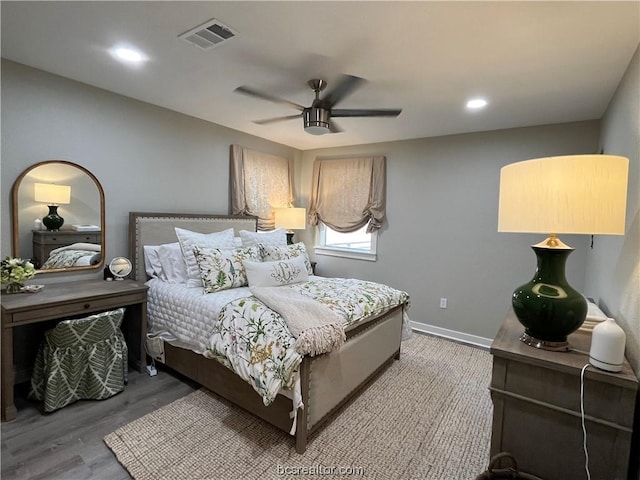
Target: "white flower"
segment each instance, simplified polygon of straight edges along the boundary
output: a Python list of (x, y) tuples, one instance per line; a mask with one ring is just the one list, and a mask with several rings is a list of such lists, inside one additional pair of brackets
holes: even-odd
[(15, 283), (22, 283), (36, 275), (36, 271), (34, 266), (30, 261), (19, 258), (13, 258), (7, 257), (1, 262), (0, 275), (0, 283), (4, 284)]

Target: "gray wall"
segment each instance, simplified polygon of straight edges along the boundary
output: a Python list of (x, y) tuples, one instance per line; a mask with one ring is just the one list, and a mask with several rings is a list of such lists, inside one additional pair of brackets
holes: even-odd
[(636, 375), (640, 375), (640, 87), (640, 46), (634, 56), (607, 110), (602, 123), (601, 146), (605, 153), (626, 156), (630, 161), (627, 208), (626, 235), (618, 237), (596, 237), (593, 251), (588, 251), (586, 292), (598, 300), (602, 308), (616, 319), (627, 333), (627, 345), (626, 354), (635, 371)]
[[(513, 162), (545, 156), (596, 152), (598, 147), (599, 121), (584, 122), (507, 130), (303, 152), (300, 162), (300, 206), (307, 206), (314, 158), (318, 156), (363, 153), (385, 154), (387, 158), (387, 221), (378, 237), (378, 262), (316, 256), (318, 273), (328, 276), (352, 276), (388, 283), (409, 293), (412, 299), (409, 314), (413, 321), (485, 338), (493, 338), (505, 315), (514, 289), (532, 278), (536, 264), (535, 254), (528, 246), (544, 239), (539, 235), (497, 233), (497, 213), (500, 167)], [(580, 290), (584, 287), (585, 261), (589, 240), (586, 236), (564, 236), (563, 240), (575, 248), (567, 263), (567, 275), (571, 285)], [(439, 309), (440, 297), (448, 298), (448, 309)], [(314, 244), (310, 232), (306, 231), (308, 244)]]
[[(165, 109), (154, 106), (3, 59), (1, 75), (2, 97), (1, 256), (11, 255), (11, 237), (10, 194), (12, 184), (24, 169), (38, 162), (51, 159), (63, 159), (79, 164), (93, 173), (102, 184), (106, 199), (106, 259), (128, 254), (128, 211), (191, 212), (228, 213), (229, 144), (235, 143), (289, 158), (297, 158), (297, 150)], [(51, 274), (37, 279), (43, 283), (70, 279), (68, 275)], [(71, 277), (78, 278), (101, 275), (95, 272)]]

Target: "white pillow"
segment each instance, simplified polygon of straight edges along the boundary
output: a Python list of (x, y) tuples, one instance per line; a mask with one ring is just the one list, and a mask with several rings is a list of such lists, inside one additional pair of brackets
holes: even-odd
[(159, 259), (162, 266), (162, 276), (161, 278), (169, 283), (177, 283), (182, 284), (187, 283), (188, 279), (187, 268), (179, 242), (168, 244), (159, 245), (158, 253)]
[(153, 278), (162, 278), (162, 266), (158, 255), (159, 245), (144, 245), (143, 248), (145, 266), (145, 270), (148, 277)]
[(287, 244), (286, 232), (284, 228), (279, 228), (274, 230), (261, 232), (256, 232), (244, 230), (240, 230), (239, 234), (242, 240), (242, 246), (248, 246), (260, 244), (271, 246), (286, 246)]
[(251, 287), (272, 286), (280, 286), (304, 282), (308, 281), (308, 273), (303, 257), (296, 257), (286, 260), (279, 260), (268, 262), (261, 262), (243, 261), (249, 286)]
[(200, 247), (196, 246), (194, 249), (194, 254), (197, 261), (205, 293), (212, 293), (223, 290), (245, 286), (247, 285), (247, 278), (245, 268), (243, 264), (245, 260), (260, 261), (260, 255), (258, 246), (241, 247), (231, 250), (222, 250), (214, 248)]
[(259, 244), (261, 254), (263, 261), (285, 260), (297, 257), (303, 257), (307, 269), (308, 275), (313, 275), (313, 271), (304, 243), (299, 242), (291, 245), (281, 246), (270, 246), (262, 244)]
[(175, 227), (175, 231), (181, 247), (183, 257), (186, 262), (188, 279), (187, 284), (188, 287), (200, 287), (203, 285), (198, 266), (193, 250), (195, 246), (211, 248), (217, 248), (222, 250), (235, 249), (234, 238), (234, 232), (233, 228), (208, 234), (204, 234)]

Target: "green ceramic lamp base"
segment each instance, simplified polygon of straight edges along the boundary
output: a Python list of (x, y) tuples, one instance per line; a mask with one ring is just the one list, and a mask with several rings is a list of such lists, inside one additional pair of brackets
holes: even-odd
[(293, 238), (294, 236), (294, 232), (292, 231), (287, 231), (286, 234), (287, 239), (287, 243), (288, 245), (292, 245), (294, 242)]
[(544, 242), (532, 247), (537, 257), (537, 267), (533, 280), (517, 288), (513, 293), (512, 304), (517, 318), (525, 328), (525, 332), (519, 340), (535, 348), (557, 351), (569, 351), (567, 337), (581, 326), (586, 317), (587, 307), (587, 302), (583, 295), (568, 284), (565, 275), (565, 266), (566, 260), (573, 249), (560, 242), (560, 246), (549, 246)]
[(56, 231), (60, 229), (64, 223), (64, 218), (58, 215), (57, 211), (58, 205), (48, 205), (49, 210), (48, 215), (43, 218), (42, 222), (49, 231)]

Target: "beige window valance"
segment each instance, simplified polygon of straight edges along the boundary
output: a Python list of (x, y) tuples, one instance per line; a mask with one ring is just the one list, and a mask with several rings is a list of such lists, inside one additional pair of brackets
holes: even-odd
[(287, 207), (292, 205), (293, 196), (292, 191), (293, 161), (285, 158), (253, 150), (237, 145), (231, 145), (230, 187), (231, 193), (231, 214), (254, 215), (258, 217), (258, 230), (272, 230), (275, 225), (273, 208)]
[(312, 190), (310, 202), (309, 220), (312, 225), (316, 225), (320, 221), (332, 229), (343, 233), (355, 231), (368, 223), (367, 232), (370, 233), (380, 228), (385, 215), (386, 196), (385, 192), (386, 174), (385, 166), (386, 160), (384, 156), (371, 156), (371, 157), (320, 159), (314, 161)]

